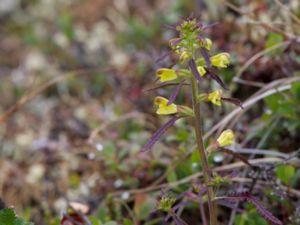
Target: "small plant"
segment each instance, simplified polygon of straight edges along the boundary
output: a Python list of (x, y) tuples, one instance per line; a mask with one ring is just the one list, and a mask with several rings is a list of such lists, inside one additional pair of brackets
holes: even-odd
[[(177, 56), (178, 62), (173, 68), (161, 68), (156, 71), (156, 75), (158, 79), (163, 84), (158, 87), (163, 87), (176, 84), (175, 88), (169, 99), (159, 96), (155, 98), (154, 103), (157, 108), (156, 113), (160, 115), (171, 115), (171, 119), (159, 129), (156, 131), (141, 151), (145, 152), (149, 151), (163, 134), (179, 119), (190, 118), (192, 119), (196, 137), (197, 149), (199, 152), (203, 174), (203, 183), (202, 188), (194, 188), (192, 192), (190, 190), (185, 197), (199, 203), (202, 219), (202, 224), (207, 224), (203, 207), (203, 203), (207, 202), (208, 206), (209, 216), (208, 220), (210, 225), (218, 225), (217, 199), (226, 199), (226, 198), (217, 196), (218, 189), (224, 183), (228, 183), (228, 179), (212, 172), (212, 168), (209, 164), (208, 159), (209, 154), (217, 150), (223, 150), (227, 153), (231, 151), (224, 149), (225, 147), (233, 144), (234, 140), (234, 134), (232, 130), (224, 130), (215, 142), (205, 150), (202, 131), (202, 121), (203, 119), (200, 108), (202, 103), (210, 103), (220, 107), (225, 102), (232, 103), (242, 108), (241, 102), (237, 99), (224, 97), (222, 89), (227, 90), (227, 87), (219, 75), (219, 70), (226, 68), (230, 63), (230, 53), (224, 52), (211, 56), (211, 51), (213, 42), (208, 38), (205, 37), (205, 31), (209, 26), (205, 26), (194, 17), (192, 16), (181, 20), (174, 28), (178, 33), (178, 37), (170, 40), (169, 43), (172, 50)], [(176, 213), (179, 205), (174, 205), (175, 201), (166, 197), (162, 197), (158, 209), (168, 211), (176, 224), (186, 224)], [(282, 223), (263, 207), (249, 194), (240, 195), (236, 194), (235, 199), (250, 201), (257, 209), (257, 211), (274, 224), (280, 224)], [(190, 85), (191, 107), (183, 105), (178, 105), (174, 103), (183, 85)], [(202, 93), (200, 87), (205, 79), (213, 79), (219, 84), (221, 89), (213, 90), (208, 93)], [(240, 157), (245, 162), (250, 165), (248, 161)], [(233, 199), (233, 195), (228, 198)]]
[(1, 210), (0, 211), (0, 224), (3, 225), (33, 225), (33, 223), (25, 221), (24, 219), (17, 217), (17, 216), (12, 208), (5, 208)]

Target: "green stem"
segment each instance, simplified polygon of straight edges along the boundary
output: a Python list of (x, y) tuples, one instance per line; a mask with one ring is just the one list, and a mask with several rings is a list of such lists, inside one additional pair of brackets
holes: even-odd
[(200, 102), (197, 101), (198, 92), (198, 85), (196, 80), (193, 76), (191, 79), (192, 89), (193, 106), (194, 114), (194, 127), (195, 129), (197, 146), (199, 151), (201, 163), (203, 169), (204, 181), (207, 186), (208, 190), (208, 192), (207, 190), (208, 195), (209, 217), (210, 225), (217, 225), (217, 206), (215, 201), (214, 200), (214, 191), (212, 187), (208, 186), (212, 179), (212, 172), (209, 167), (207, 156), (204, 145), (203, 140), (203, 138), (201, 126), (201, 121)]

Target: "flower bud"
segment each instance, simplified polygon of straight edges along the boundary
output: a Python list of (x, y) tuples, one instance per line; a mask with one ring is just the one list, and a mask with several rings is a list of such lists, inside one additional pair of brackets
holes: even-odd
[(178, 77), (176, 71), (172, 69), (165, 68), (161, 68), (156, 71), (156, 76), (159, 78), (160, 82), (165, 82), (169, 81), (174, 80)]
[(230, 61), (230, 54), (225, 52), (223, 53), (221, 53), (214, 56), (210, 57), (211, 64), (216, 67), (222, 68), (226, 68), (229, 65)]
[(233, 144), (234, 140), (234, 134), (232, 130), (228, 129), (224, 131), (223, 131), (217, 140), (217, 142), (219, 146), (219, 147), (223, 147), (228, 146)]
[(167, 104), (169, 100), (163, 97), (159, 96), (157, 96), (154, 101), (154, 104), (159, 107), (158, 108), (156, 112), (157, 114), (162, 115), (168, 115), (177, 113), (178, 111), (177, 105), (173, 103), (168, 105)]
[(205, 48), (209, 51), (210, 50), (212, 46), (212, 42), (211, 39), (207, 38), (205, 38), (205, 42), (204, 47)]
[(183, 51), (180, 53), (179, 60), (182, 64), (183, 63), (187, 61), (189, 58), (190, 60), (190, 53), (189, 55), (187, 51)]

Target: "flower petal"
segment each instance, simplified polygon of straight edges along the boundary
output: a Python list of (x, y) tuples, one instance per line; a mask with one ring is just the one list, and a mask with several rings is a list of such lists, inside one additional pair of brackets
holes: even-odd
[(209, 101), (216, 105), (221, 106), (221, 99), (222, 91), (220, 90), (216, 90), (208, 94), (207, 99)]
[(164, 82), (174, 80), (178, 77), (175, 70), (166, 68), (161, 68), (156, 71), (156, 76), (161, 80), (159, 81)]
[(217, 141), (219, 145), (219, 147), (223, 147), (228, 146), (233, 144), (234, 140), (234, 134), (232, 130), (228, 129), (224, 131), (223, 131), (217, 140)]
[(159, 96), (155, 98), (154, 103), (154, 104), (158, 106), (156, 113), (160, 115), (167, 115), (174, 114), (178, 112), (177, 105), (173, 103), (168, 105), (169, 100), (163, 97)]
[(230, 54), (226, 52), (222, 52), (224, 53), (220, 53), (214, 56), (210, 57), (210, 60), (213, 66), (221, 68), (227, 68), (230, 63)]
[(200, 75), (200, 76), (204, 76), (206, 73), (206, 71), (204, 67), (202, 66), (198, 66), (197, 69)]

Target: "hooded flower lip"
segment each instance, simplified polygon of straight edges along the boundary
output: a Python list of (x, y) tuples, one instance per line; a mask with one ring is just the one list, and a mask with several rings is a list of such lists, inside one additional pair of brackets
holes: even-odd
[(216, 105), (221, 106), (222, 92), (221, 90), (216, 90), (212, 92), (207, 95), (207, 101), (209, 101)]
[(204, 76), (206, 73), (206, 71), (204, 67), (202, 66), (198, 66), (197, 69), (200, 75), (200, 76)]
[(210, 57), (211, 64), (216, 67), (223, 68), (227, 68), (230, 63), (230, 54), (225, 52), (221, 53), (220, 53), (214, 56)]
[(171, 81), (177, 79), (178, 76), (175, 70), (166, 68), (161, 68), (156, 71), (156, 76), (159, 78), (160, 82), (164, 82)]
[(232, 130), (230, 129), (226, 129), (228, 130), (223, 131), (217, 140), (218, 145), (219, 147), (223, 147), (228, 146), (233, 144), (234, 140), (234, 134)]
[(157, 96), (154, 101), (154, 104), (159, 107), (158, 108), (156, 112), (157, 114), (162, 115), (167, 115), (174, 114), (178, 112), (178, 109), (176, 104), (172, 103), (168, 105), (169, 100), (163, 97), (159, 96)]

